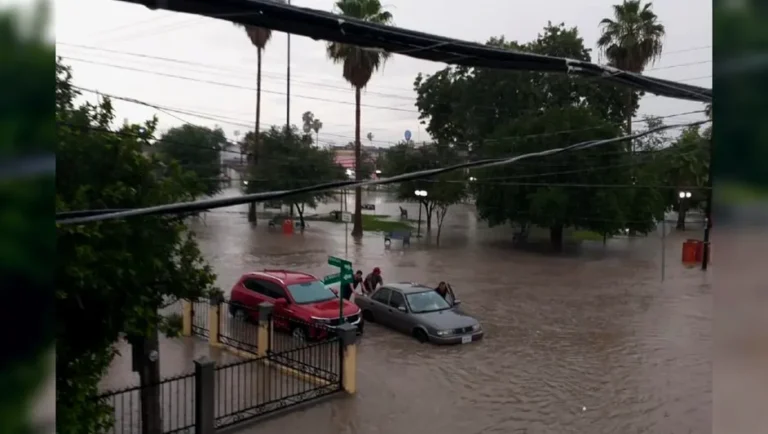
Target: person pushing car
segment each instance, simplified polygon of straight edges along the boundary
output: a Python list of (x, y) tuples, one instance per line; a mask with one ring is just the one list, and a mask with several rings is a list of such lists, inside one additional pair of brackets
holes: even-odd
[(363, 292), (365, 295), (369, 295), (373, 293), (377, 286), (383, 285), (383, 280), (381, 276), (381, 271), (379, 267), (375, 267), (371, 273), (367, 275), (363, 282)]
[(361, 284), (363, 280), (363, 274), (361, 270), (358, 270), (353, 276), (353, 280), (347, 283), (341, 287), (341, 294), (343, 298), (347, 300), (351, 300), (352, 295), (357, 287), (357, 286)]

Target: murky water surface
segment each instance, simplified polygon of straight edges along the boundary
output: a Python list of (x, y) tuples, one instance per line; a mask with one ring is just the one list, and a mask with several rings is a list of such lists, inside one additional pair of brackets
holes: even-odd
[[(584, 243), (561, 257), (523, 252), (511, 248), (511, 232), (505, 228), (488, 229), (477, 221), (472, 206), (458, 205), (448, 215), (439, 249), (423, 239), (404, 250), (397, 241), (387, 250), (380, 235), (368, 234), (359, 242), (345, 244), (343, 225), (312, 221), (306, 233), (290, 235), (268, 230), (264, 220), (254, 229), (245, 222), (244, 206), (214, 212), (194, 224), (205, 254), (217, 271), (219, 284), (226, 292), (244, 271), (268, 268), (302, 269), (320, 276), (334, 272), (327, 264), (328, 255), (345, 256), (365, 272), (380, 266), (387, 281), (451, 282), (466, 310), (481, 320), (487, 335), (480, 343), (444, 348), (418, 344), (415, 340), (374, 325), (369, 326), (359, 348), (358, 394), (354, 398), (336, 399), (250, 428), (261, 433), (310, 432), (314, 434), (433, 433), (451, 434), (492, 433), (712, 433), (712, 391), (711, 342), (712, 295), (707, 279), (698, 269), (685, 269), (679, 263), (682, 235), (667, 235), (665, 281), (661, 283), (662, 243), (658, 233), (637, 240), (617, 239), (603, 243)], [(367, 202), (376, 203), (376, 214), (399, 215), (398, 206), (382, 195), (368, 195)], [(318, 214), (338, 208), (338, 203), (320, 207)], [(419, 214), (416, 206), (407, 205), (411, 219)]]

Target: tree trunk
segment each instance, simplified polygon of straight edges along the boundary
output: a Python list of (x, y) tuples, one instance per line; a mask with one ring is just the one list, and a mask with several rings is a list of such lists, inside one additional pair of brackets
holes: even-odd
[(557, 226), (550, 226), (550, 242), (553, 250), (558, 251), (562, 251), (563, 245), (563, 225)]
[(684, 231), (685, 229), (685, 223), (686, 211), (685, 204), (681, 202), (678, 207), (678, 213), (676, 225), (676, 230)]
[[(256, 104), (255, 127), (255, 149), (252, 150), (252, 157), (249, 169), (249, 174), (256, 163), (261, 152), (260, 123), (261, 93), (262, 49), (257, 49), (257, 89)], [(256, 225), (257, 223), (256, 202), (249, 203), (248, 220)]]
[(296, 207), (297, 211), (299, 215), (300, 224), (300, 228), (303, 230), (305, 226), (304, 218), (303, 213), (304, 215), (304, 204), (297, 204)]
[[(360, 131), (361, 127), (361, 88), (355, 88), (355, 161), (355, 178), (358, 183), (361, 179), (362, 160)], [(363, 233), (362, 220), (362, 189), (359, 187), (355, 187), (355, 201), (352, 236), (357, 237), (361, 237)]]
[(432, 213), (434, 209), (434, 206), (430, 207), (427, 202), (424, 204), (425, 208), (426, 232), (430, 232), (431, 231)]
[(439, 247), (442, 226), (443, 226), (444, 219), (448, 208), (446, 207), (447, 208), (442, 208), (438, 210), (437, 219), (437, 226), (436, 243)]

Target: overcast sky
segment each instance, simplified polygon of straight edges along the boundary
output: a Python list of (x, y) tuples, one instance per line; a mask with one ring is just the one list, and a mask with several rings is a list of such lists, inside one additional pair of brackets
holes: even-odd
[[(139, 5), (109, 0), (55, 0), (56, 51), (73, 69), (75, 84), (107, 94), (131, 98), (185, 113), (159, 111), (128, 102), (115, 101), (118, 118), (138, 122), (157, 114), (161, 130), (187, 122), (211, 127), (219, 125), (232, 141), (253, 127), (255, 109), (256, 51), (243, 30), (226, 21), (148, 9)], [(587, 44), (593, 47), (599, 35), (598, 21), (611, 13), (612, 0), (476, 0), (468, 10), (466, 0), (385, 0), (385, 7), (393, 13), (396, 26), (482, 43), (492, 36), (504, 35), (508, 40), (532, 41), (549, 21), (578, 27)], [(326, 59), (324, 42), (297, 36), (291, 37), (291, 123), (300, 125), (302, 112), (311, 111), (324, 123), (319, 142), (347, 143), (354, 138), (354, 92), (341, 76), (341, 68)], [(646, 74), (711, 88), (712, 3), (701, 0), (657, 0), (653, 6), (667, 30), (663, 57)], [(428, 140), (414, 105), (413, 81), (417, 73), (433, 73), (446, 65), (395, 55), (371, 80), (362, 100), (362, 135), (373, 132), (375, 145), (386, 145), (402, 139), (405, 129), (412, 130), (414, 140)], [(286, 34), (274, 33), (263, 57), (261, 128), (286, 122)], [(640, 114), (664, 116), (702, 109), (702, 104), (648, 95), (641, 103)], [(294, 0), (293, 4), (331, 11), (332, 0)], [(698, 115), (684, 115), (667, 122), (700, 119)]]

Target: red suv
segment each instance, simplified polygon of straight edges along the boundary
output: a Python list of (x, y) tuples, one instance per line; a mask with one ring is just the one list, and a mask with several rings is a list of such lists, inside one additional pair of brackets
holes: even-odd
[[(284, 270), (265, 270), (261, 272), (252, 272), (244, 274), (233, 287), (231, 291), (229, 307), (231, 315), (243, 319), (258, 320), (258, 305), (267, 302), (274, 304), (274, 324), (277, 329), (289, 332), (297, 338), (320, 338), (325, 328), (339, 326), (339, 296), (316, 277), (306, 273)], [(363, 323), (359, 306), (349, 301), (343, 300), (343, 314), (345, 321), (356, 326), (360, 334), (363, 330)], [(317, 328), (311, 327), (312, 323), (322, 326)]]

